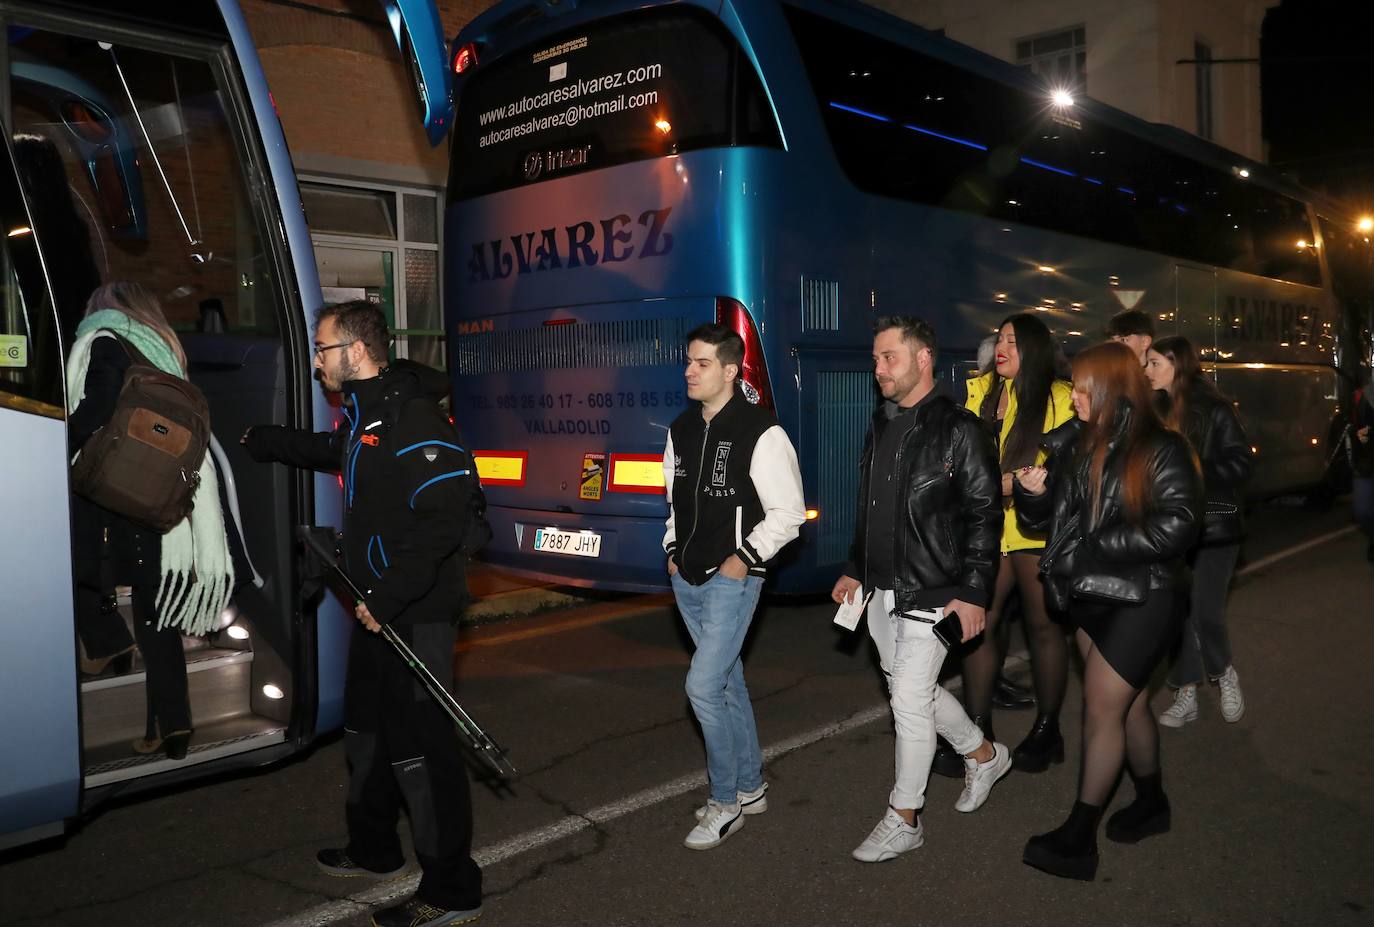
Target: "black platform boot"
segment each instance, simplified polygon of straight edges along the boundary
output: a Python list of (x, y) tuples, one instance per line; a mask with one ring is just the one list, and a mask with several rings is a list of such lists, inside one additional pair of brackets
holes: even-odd
[(1023, 854), (1023, 862), (1032, 867), (1059, 877), (1090, 881), (1094, 880), (1099, 858), (1096, 845), (1096, 831), (1102, 808), (1076, 801), (1068, 820), (1057, 829), (1048, 833), (1031, 837), (1026, 844)]
[(1042, 714), (1037, 717), (1031, 730), (1020, 744), (1013, 750), (1013, 768), (1018, 771), (1034, 773), (1045, 771), (1051, 763), (1061, 763), (1064, 759), (1064, 742), (1059, 727), (1058, 716)]
[(1110, 816), (1106, 826), (1106, 837), (1116, 842), (1133, 844), (1149, 836), (1168, 832), (1171, 827), (1171, 807), (1163, 790), (1161, 773), (1157, 772), (1151, 775), (1141, 777), (1131, 776), (1136, 789), (1136, 797), (1133, 802)]

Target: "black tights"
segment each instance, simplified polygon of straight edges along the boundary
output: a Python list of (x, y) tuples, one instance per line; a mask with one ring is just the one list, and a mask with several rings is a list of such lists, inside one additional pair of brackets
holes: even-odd
[(1080, 630), (1075, 633), (1084, 664), (1084, 715), (1082, 761), (1080, 776), (1079, 801), (1099, 807), (1104, 806), (1120, 774), (1123, 760), (1135, 778), (1156, 774), (1160, 769), (1158, 728), (1148, 705), (1148, 690), (1135, 688), (1118, 674), (1100, 653), (1084, 631)]
[(986, 626), (980, 645), (963, 657), (962, 666), (966, 709), (970, 716), (989, 717), (994, 685), (1005, 655), (1005, 634), (998, 634), (1002, 616), (1014, 589), (1020, 592), (1027, 639), (1029, 646), (1038, 713), (1057, 716), (1062, 706), (1067, 680), (1068, 648), (1063, 627), (1048, 614), (1039, 573), (1039, 555), (1035, 552), (1015, 552), (1000, 559), (992, 603), (987, 611)]

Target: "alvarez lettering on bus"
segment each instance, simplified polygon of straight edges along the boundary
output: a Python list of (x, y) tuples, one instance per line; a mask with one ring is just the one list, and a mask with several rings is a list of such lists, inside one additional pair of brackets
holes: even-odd
[(583, 435), (607, 435), (611, 433), (611, 422), (606, 419), (525, 419), (524, 424), (528, 433), (546, 435), (570, 434)]
[(521, 275), (552, 269), (569, 269), (628, 260), (665, 256), (671, 252), (674, 242), (673, 236), (664, 230), (673, 207), (645, 210), (638, 218), (637, 224), (645, 230), (636, 242), (635, 224), (629, 215), (621, 214), (597, 221), (588, 220), (567, 226), (520, 233), (507, 238), (472, 244), (468, 263), (469, 283), (504, 279), (514, 274)]

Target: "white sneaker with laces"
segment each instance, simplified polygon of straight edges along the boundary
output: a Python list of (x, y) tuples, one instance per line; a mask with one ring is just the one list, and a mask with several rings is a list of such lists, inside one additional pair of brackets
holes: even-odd
[[(755, 815), (765, 813), (768, 807), (766, 796), (768, 786), (766, 782), (755, 790), (737, 792), (737, 800), (744, 815)], [(698, 821), (703, 819), (708, 809), (708, 805), (704, 805), (697, 808), (694, 813)]]
[(868, 836), (852, 853), (853, 858), (862, 862), (879, 862), (895, 858), (902, 854), (920, 847), (923, 843), (923, 830), (918, 816), (915, 826), (909, 825), (896, 811), (889, 807), (883, 817)]
[(1229, 723), (1234, 723), (1241, 719), (1245, 711), (1245, 701), (1239, 684), (1238, 675), (1234, 667), (1230, 665), (1217, 681), (1220, 688), (1220, 707), (1223, 720)]
[(965, 757), (965, 786), (955, 805), (957, 811), (966, 813), (975, 811), (983, 805), (989, 795), (993, 785), (1010, 771), (1012, 764), (1010, 752), (1003, 744), (993, 742), (994, 756), (986, 762), (980, 763), (970, 758)]
[(1182, 686), (1175, 691), (1174, 700), (1170, 707), (1160, 714), (1158, 720), (1161, 725), (1172, 728), (1181, 728), (1186, 724), (1196, 720), (1198, 716), (1198, 706), (1196, 686), (1191, 684)]
[(684, 841), (685, 847), (696, 850), (706, 850), (718, 846), (744, 825), (744, 816), (739, 803), (723, 804), (713, 801), (708, 801), (706, 812)]

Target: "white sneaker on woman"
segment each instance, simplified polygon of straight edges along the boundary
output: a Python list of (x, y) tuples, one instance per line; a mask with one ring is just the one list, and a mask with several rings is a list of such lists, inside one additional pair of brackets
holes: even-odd
[(923, 830), (918, 816), (915, 826), (910, 825), (894, 810), (889, 807), (882, 818), (869, 835), (852, 853), (853, 858), (862, 862), (879, 862), (895, 858), (902, 854), (920, 847), (923, 842)]
[(1181, 728), (1186, 724), (1196, 720), (1198, 716), (1198, 706), (1196, 686), (1191, 684), (1179, 687), (1175, 692), (1173, 704), (1159, 715), (1158, 721), (1161, 725), (1172, 728)]
[(1233, 666), (1229, 666), (1225, 672), (1217, 680), (1220, 690), (1220, 707), (1223, 720), (1229, 723), (1234, 723), (1241, 719), (1245, 711), (1245, 701), (1239, 685), (1238, 675)]

